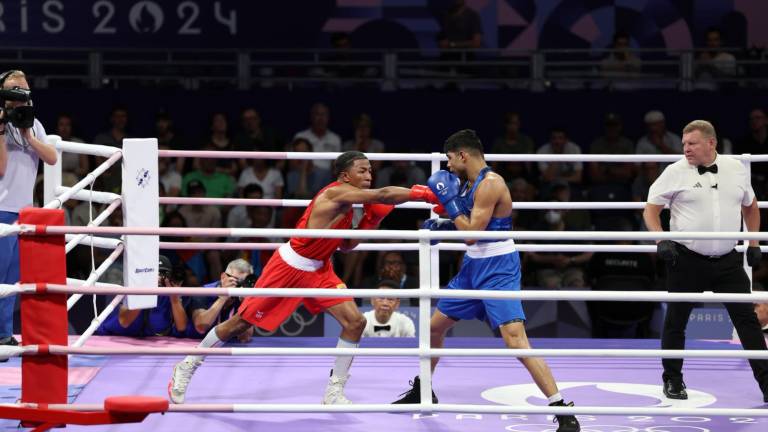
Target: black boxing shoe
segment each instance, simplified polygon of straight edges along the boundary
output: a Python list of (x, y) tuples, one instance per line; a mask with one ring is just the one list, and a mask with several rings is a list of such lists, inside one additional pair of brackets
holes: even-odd
[(687, 400), (688, 396), (686, 390), (686, 386), (682, 379), (683, 378), (672, 378), (664, 382), (663, 388), (663, 392), (666, 397), (670, 399)]
[[(580, 432), (580, 425), (578, 421), (574, 415), (556, 415), (552, 422), (557, 422), (559, 425), (556, 431), (559, 432)], [(567, 405), (562, 398), (560, 401), (554, 402), (549, 404), (549, 406), (561, 406), (570, 407), (574, 406), (573, 402), (569, 402)]]
[[(391, 404), (421, 404), (420, 393), (420, 379), (417, 375), (412, 381), (409, 381), (409, 383), (412, 387), (411, 389), (401, 394), (402, 397), (396, 401)], [(438, 400), (433, 390), (432, 393), (432, 403), (437, 405)]]

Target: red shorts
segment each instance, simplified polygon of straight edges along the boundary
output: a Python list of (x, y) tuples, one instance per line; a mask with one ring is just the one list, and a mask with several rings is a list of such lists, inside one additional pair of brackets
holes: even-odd
[[(312, 298), (290, 297), (248, 297), (242, 303), (238, 310), (241, 317), (253, 325), (268, 331), (274, 331), (303, 303), (310, 313), (316, 314), (335, 305), (348, 301), (353, 301), (352, 297), (342, 297), (334, 298), (330, 297)], [(333, 289), (347, 287), (334, 272), (329, 260), (324, 267), (316, 271), (305, 271), (294, 268), (285, 262), (277, 251), (275, 252), (263, 270), (261, 275), (255, 284), (256, 288), (326, 288)]]

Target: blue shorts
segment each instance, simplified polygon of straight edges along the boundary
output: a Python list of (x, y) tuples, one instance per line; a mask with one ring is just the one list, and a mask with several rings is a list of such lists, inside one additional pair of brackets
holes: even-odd
[[(465, 254), (463, 262), (458, 274), (448, 284), (447, 289), (488, 290), (519, 291), (521, 278), (519, 253), (516, 251), (506, 254), (482, 258), (471, 258)], [(521, 300), (467, 299), (441, 298), (437, 305), (438, 310), (448, 317), (455, 319), (471, 319), (488, 320), (493, 328), (514, 320), (525, 321)]]

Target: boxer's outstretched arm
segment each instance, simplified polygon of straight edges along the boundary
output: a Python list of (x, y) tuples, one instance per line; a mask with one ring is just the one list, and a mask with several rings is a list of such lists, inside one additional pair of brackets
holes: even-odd
[(412, 200), (412, 189), (394, 186), (390, 186), (377, 189), (362, 189), (349, 185), (331, 188), (327, 191), (328, 199), (338, 204), (360, 204), (371, 203), (398, 204), (410, 201)]

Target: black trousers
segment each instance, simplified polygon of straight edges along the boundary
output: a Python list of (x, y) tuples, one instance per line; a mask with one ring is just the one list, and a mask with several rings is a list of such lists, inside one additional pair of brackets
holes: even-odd
[[(681, 245), (676, 245), (680, 255), (675, 263), (667, 263), (669, 292), (698, 293), (709, 291), (716, 293), (750, 293), (750, 283), (743, 266), (743, 255), (734, 251), (717, 258), (709, 258), (693, 252)], [(745, 350), (767, 350), (766, 343), (755, 313), (753, 303), (724, 303)], [(694, 303), (682, 302), (669, 302), (662, 335), (662, 349), (681, 350), (685, 348), (685, 331)], [(764, 393), (768, 390), (768, 360), (749, 359), (755, 377)], [(683, 359), (665, 359), (661, 360), (664, 368), (663, 380), (682, 379)]]

